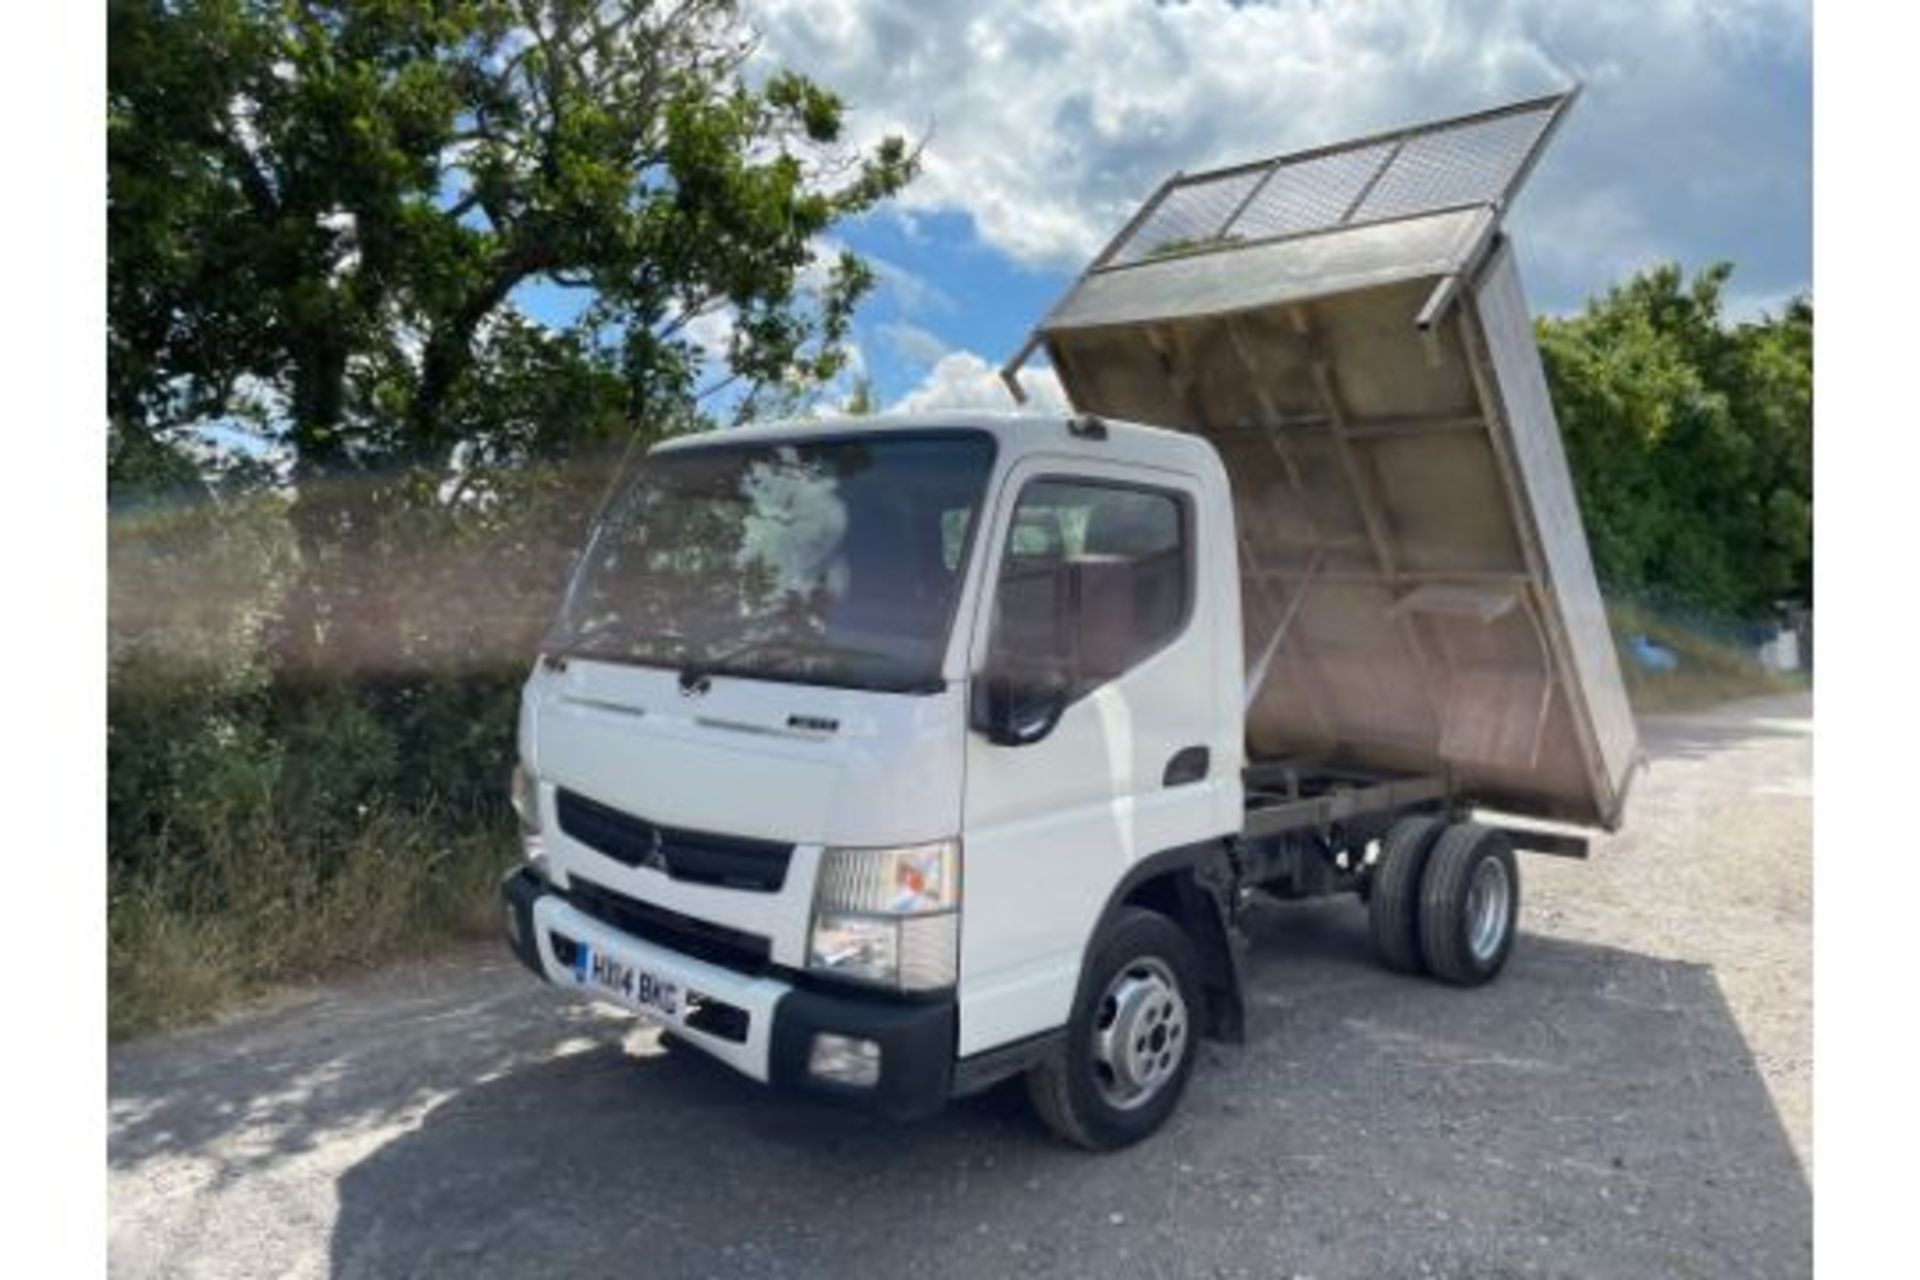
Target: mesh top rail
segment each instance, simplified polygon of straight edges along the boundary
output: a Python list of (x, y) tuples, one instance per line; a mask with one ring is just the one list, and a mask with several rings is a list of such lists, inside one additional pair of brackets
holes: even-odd
[(1575, 94), (1568, 91), (1469, 115), (1242, 165), (1168, 179), (1093, 265), (1094, 272), (1176, 255), (1337, 230), (1475, 206), (1505, 207)]

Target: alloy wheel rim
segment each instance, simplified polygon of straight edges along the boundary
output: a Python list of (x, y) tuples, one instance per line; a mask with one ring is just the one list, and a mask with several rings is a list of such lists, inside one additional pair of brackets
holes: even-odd
[(1177, 1073), (1186, 1054), (1190, 1028), (1187, 1005), (1168, 965), (1157, 957), (1141, 957), (1121, 969), (1109, 983), (1096, 1010), (1093, 1030), (1092, 1061), (1095, 1084), (1105, 1102), (1127, 1111), (1143, 1105), (1161, 1092)]
[(1467, 906), (1468, 938), (1469, 949), (1477, 960), (1483, 963), (1490, 961), (1499, 951), (1504, 942), (1509, 925), (1512, 891), (1511, 879), (1503, 861), (1494, 857), (1484, 857), (1474, 871), (1470, 882)]

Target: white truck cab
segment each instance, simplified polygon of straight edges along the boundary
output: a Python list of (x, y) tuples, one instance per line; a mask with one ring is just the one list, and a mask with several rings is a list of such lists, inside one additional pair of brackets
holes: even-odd
[(1585, 838), (1538, 822), (1617, 827), (1638, 747), (1518, 275), (1498, 219), (1572, 95), (1559, 95), (1341, 146), (1168, 180), (1040, 323), (1004, 375), (1043, 347), (1076, 412), (1062, 417), (971, 414), (776, 423), (675, 439), (654, 448), (603, 510), (522, 699), (516, 793), (529, 859), (504, 882), (509, 938), (519, 958), (544, 979), (664, 1022), (677, 1039), (760, 1081), (836, 1092), (908, 1117), (1018, 1072), (1054, 1130), (1084, 1147), (1113, 1148), (1152, 1133), (1178, 1104), (1201, 1036), (1239, 1039), (1244, 1015), (1235, 919), (1250, 897), (1360, 896), (1378, 957), (1392, 969), (1468, 987), (1492, 980), (1512, 952), (1520, 903), (1515, 849), (1584, 857)]
[[(663, 1020), (684, 1040), (753, 1077), (867, 1094), (895, 1113), (913, 1114), (1046, 1056), (1068, 1022), (1092, 940), (1143, 867), (1186, 874), (1242, 825), (1241, 626), (1228, 481), (1215, 450), (1193, 435), (1089, 419), (969, 414), (762, 425), (662, 444), (612, 503), (585, 554), (553, 641), (525, 684), (520, 727), (523, 812), (535, 859), (508, 885), (519, 952), (543, 977)], [(1238, 1018), (1168, 976), (1146, 980), (1156, 1059), (1119, 1064), (1137, 1091), (1191, 1062), (1182, 1040)]]

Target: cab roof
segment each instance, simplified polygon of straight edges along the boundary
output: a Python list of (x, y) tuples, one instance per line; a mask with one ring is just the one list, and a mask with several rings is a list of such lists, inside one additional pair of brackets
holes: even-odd
[(775, 419), (673, 437), (653, 447), (654, 453), (780, 440), (795, 441), (945, 429), (988, 431), (1004, 446), (1026, 453), (1041, 445), (1097, 456), (1102, 450), (1117, 454), (1143, 451), (1183, 456), (1197, 450), (1211, 454), (1211, 447), (1190, 433), (1091, 415), (967, 410), (922, 413)]

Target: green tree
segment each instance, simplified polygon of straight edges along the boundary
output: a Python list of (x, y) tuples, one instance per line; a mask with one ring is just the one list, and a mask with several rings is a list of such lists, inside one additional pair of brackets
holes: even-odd
[[(389, 513), (411, 500), (472, 502), (500, 460), (602, 444), (632, 423), (686, 425), (698, 408), (702, 324), (726, 318), (724, 364), (743, 414), (764, 391), (827, 379), (840, 370), (851, 309), (873, 281), (863, 262), (843, 252), (803, 289), (821, 231), (885, 198), (911, 177), (916, 157), (895, 137), (862, 154), (843, 144), (845, 105), (831, 92), (787, 70), (747, 75), (753, 45), (730, 0), (118, 0), (109, 7), (109, 419), (128, 459), (167, 457), (151, 447), (218, 420), (285, 454), (296, 493), (290, 512), (303, 567), (283, 611), (282, 659), (296, 669), (387, 619), (365, 593)], [(585, 310), (572, 333), (553, 335), (513, 316), (514, 291), (535, 281), (580, 294)], [(564, 419), (526, 401), (572, 397)]]
[(861, 417), (870, 416), (878, 412), (878, 407), (871, 377), (863, 373), (855, 378), (850, 391), (840, 411), (849, 416)]
[(1539, 320), (1537, 331), (1599, 576), (1609, 591), (1724, 619), (1762, 616), (1777, 598), (1811, 598), (1812, 305), (1800, 298), (1780, 315), (1738, 325), (1725, 322), (1721, 298), (1732, 267), (1718, 263), (1687, 280), (1675, 265), (1656, 268), (1612, 289), (1573, 318)]

